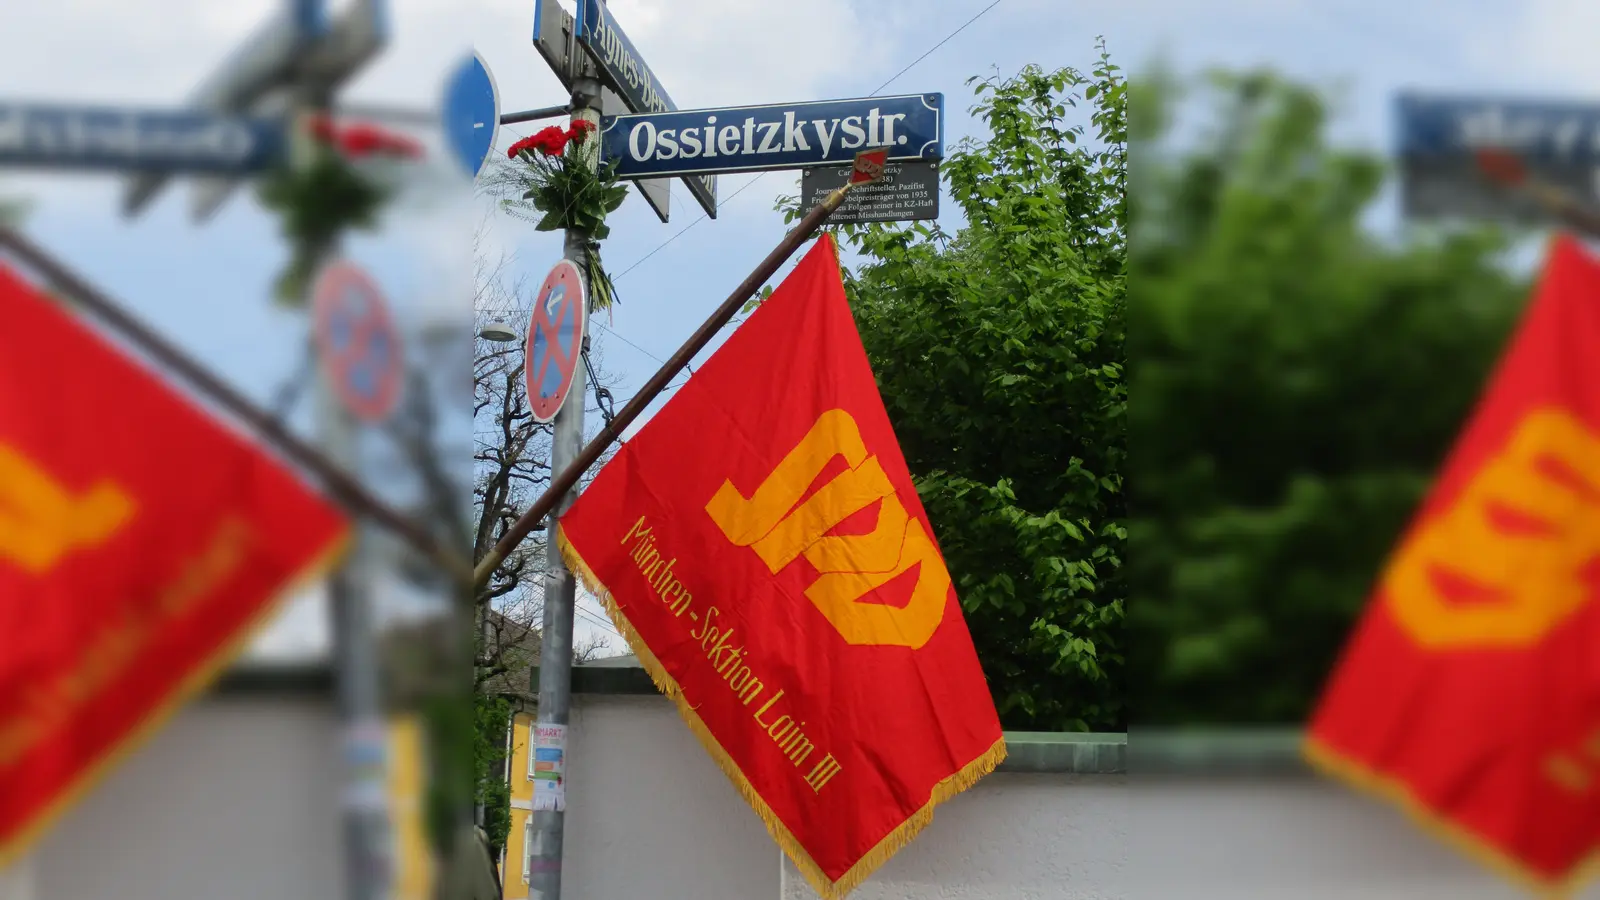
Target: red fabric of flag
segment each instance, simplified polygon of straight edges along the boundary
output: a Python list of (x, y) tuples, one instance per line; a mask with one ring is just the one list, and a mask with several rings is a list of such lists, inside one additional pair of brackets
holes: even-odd
[(1390, 797), (1474, 855), (1539, 888), (1566, 888), (1600, 839), (1600, 521), (1600, 266), (1571, 238), (1557, 240), (1532, 304), (1463, 433), (1379, 580), (1371, 604), (1350, 640), (1309, 727), (1308, 756), (1326, 770)]
[(602, 599), (642, 663), (799, 869), (824, 897), (842, 897), (930, 821), (933, 807), (990, 771), (1005, 755), (1000, 725), (949, 575), (894, 435), (846, 300), (834, 244), (824, 236), (778, 288), (613, 459), (561, 520), (558, 539), (570, 565)]
[(113, 761), (226, 663), (291, 583), (329, 564), (348, 530), (344, 517), (258, 448), (219, 423), (5, 267), (0, 265), (0, 866), (16, 855)]

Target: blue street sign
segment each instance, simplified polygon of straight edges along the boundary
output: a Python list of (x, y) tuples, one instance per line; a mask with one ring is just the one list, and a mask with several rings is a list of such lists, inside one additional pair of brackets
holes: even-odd
[[(603, 77), (634, 113), (661, 113), (675, 111), (677, 107), (627, 36), (618, 25), (601, 0), (577, 0), (574, 35), (599, 65)], [(710, 218), (715, 218), (717, 209), (717, 183), (714, 175), (696, 175), (684, 178), (685, 184)], [(536, 41), (541, 24), (536, 20)]]
[(1550, 224), (1549, 213), (1527, 193), (1505, 189), (1485, 174), (1476, 156), (1483, 151), (1507, 152), (1519, 159), (1528, 175), (1545, 184), (1565, 190), (1586, 203), (1600, 202), (1600, 104), (1484, 96), (1451, 96), (1404, 94), (1396, 104), (1402, 214), (1411, 219), (1482, 219), (1530, 225)]
[(915, 95), (615, 116), (602, 120), (602, 162), (616, 160), (618, 177), (634, 178), (701, 173), (724, 173), (844, 165), (862, 148), (889, 146), (891, 161), (932, 160), (942, 158), (942, 94)]
[(0, 166), (13, 166), (177, 173), (241, 174), (262, 171), (283, 159), (287, 148), (286, 123), (269, 119), (228, 116), (189, 111), (179, 112), (13, 103), (0, 103)]
[(1401, 157), (1469, 156), (1477, 150), (1492, 149), (1511, 151), (1530, 163), (1593, 165), (1600, 163), (1600, 104), (1553, 101), (1531, 101), (1484, 97), (1449, 97), (1403, 95), (1398, 102)]
[(482, 168), (494, 146), (499, 125), (500, 112), (497, 88), (491, 72), (480, 55), (475, 53), (457, 69), (448, 82), (444, 108), (444, 135), (448, 148), (469, 177), (475, 178)]
[(627, 102), (630, 109), (640, 113), (673, 111), (677, 108), (655, 75), (644, 62), (643, 58), (600, 0), (578, 0), (575, 21), (576, 37), (591, 53), (604, 70), (613, 86)]

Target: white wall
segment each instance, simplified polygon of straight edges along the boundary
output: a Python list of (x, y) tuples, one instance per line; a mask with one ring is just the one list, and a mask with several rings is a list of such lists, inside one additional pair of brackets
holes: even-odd
[[(1512, 900), (1531, 895), (1444, 846), (1393, 808), (1311, 775), (1164, 778), (999, 772), (938, 809), (932, 825), (850, 896), (852, 900)], [(581, 695), (573, 699), (564, 900), (646, 897), (656, 900), (812, 900), (815, 896), (663, 698)], [(1598, 885), (1578, 895), (1586, 900), (1600, 900)]]
[[(663, 697), (575, 696), (569, 739), (567, 829), (562, 900), (601, 900), (635, 896), (663, 900), (796, 900), (816, 896), (786, 860), (761, 824)], [(1128, 807), (1123, 777), (996, 773), (939, 809), (923, 833), (851, 896), (863, 900), (914, 898), (1009, 900), (1099, 900), (1124, 897)]]
[[(972, 789), (938, 807), (933, 823), (851, 895), (851, 900), (1120, 900), (1126, 896), (1129, 812), (1125, 777), (1000, 773), (990, 774)], [(818, 896), (785, 857), (782, 900), (813, 900)]]
[(0, 876), (0, 900), (286, 900), (290, 898), (337, 898), (342, 890), (340, 854), (338, 725), (330, 698), (313, 694), (280, 696), (212, 696), (191, 704), (64, 815), (28, 856)]
[[(1336, 784), (1306, 776), (1267, 778), (1136, 778), (1130, 794), (1134, 898), (1138, 900), (1287, 900), (1512, 900), (1533, 896), (1418, 829), (1401, 811)], [(1577, 895), (1588, 900), (1600, 897), (1600, 888), (1591, 887)]]
[[(1000, 772), (940, 808), (930, 826), (851, 896), (855, 900), (1508, 900), (1528, 895), (1438, 843), (1388, 806), (1307, 776), (1160, 779)], [(212, 696), (189, 707), (69, 812), (22, 865), (0, 875), (0, 900), (274, 900), (340, 896), (337, 723), (329, 698), (310, 693), (276, 696)], [(663, 697), (575, 696), (569, 744), (569, 796), (563, 900), (764, 900), (808, 900), (814, 896)], [(1579, 895), (1600, 900), (1600, 886)]]

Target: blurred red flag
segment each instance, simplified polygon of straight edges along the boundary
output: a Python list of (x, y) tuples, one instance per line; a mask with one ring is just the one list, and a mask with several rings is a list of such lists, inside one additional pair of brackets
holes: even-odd
[(342, 516), (263, 452), (218, 422), (11, 272), (0, 265), (0, 868), (111, 764), (229, 661), (290, 585), (331, 563), (348, 530)]
[(825, 235), (772, 295), (601, 472), (561, 520), (558, 539), (571, 566), (602, 599), (639, 659), (812, 886), (828, 899), (848, 892), (931, 821), (933, 807), (977, 780), (1005, 757), (1001, 727), (949, 576), (887, 416), (845, 297), (834, 245)]
[(1344, 652), (1309, 728), (1308, 756), (1326, 771), (1381, 792), (1479, 858), (1542, 888), (1565, 887), (1591, 855), (1600, 836), (1600, 556), (1600, 266), (1570, 237), (1556, 240), (1533, 302), (1470, 420), (1378, 583), (1372, 602)]

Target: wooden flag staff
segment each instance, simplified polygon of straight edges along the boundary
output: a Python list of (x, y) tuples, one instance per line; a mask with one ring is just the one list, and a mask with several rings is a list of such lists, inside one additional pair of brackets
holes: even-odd
[(1479, 170), (1492, 181), (1508, 189), (1521, 191), (1532, 198), (1553, 218), (1567, 226), (1592, 238), (1600, 238), (1600, 213), (1566, 191), (1531, 177), (1521, 159), (1509, 152), (1498, 150), (1484, 150), (1475, 155)]
[(796, 250), (815, 234), (844, 201), (851, 187), (880, 180), (884, 172), (888, 149), (878, 148), (857, 154), (850, 182), (832, 192), (805, 216), (646, 383), (582, 450), (572, 463), (554, 476), (542, 495), (520, 517), (477, 565), (474, 574), (475, 589), (481, 590), (497, 567), (548, 515), (585, 472), (667, 386), (672, 380)]
[(157, 364), (182, 378), (195, 390), (243, 421), (254, 433), (293, 462), (312, 472), (338, 502), (384, 526), (456, 578), (464, 578), (471, 571), (465, 555), (452, 551), (420, 523), (384, 503), (315, 448), (295, 437), (282, 423), (216, 377), (209, 370), (149, 328), (56, 259), (11, 228), (0, 226), (0, 248), (43, 275), (51, 289), (57, 290), (154, 360)]

